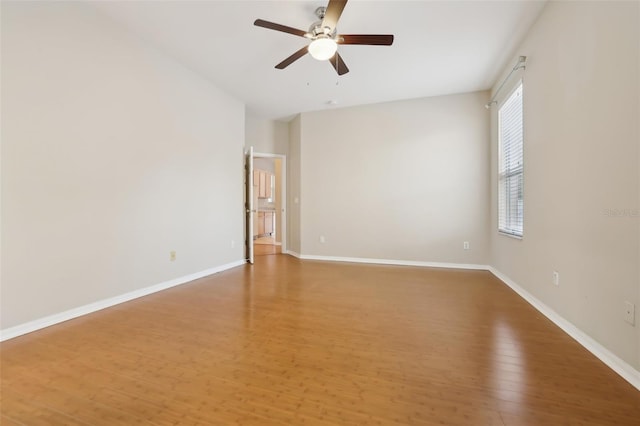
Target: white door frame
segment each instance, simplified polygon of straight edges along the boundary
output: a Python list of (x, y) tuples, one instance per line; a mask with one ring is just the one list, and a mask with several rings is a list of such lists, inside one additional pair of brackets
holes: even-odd
[(281, 204), (282, 206), (280, 214), (281, 214), (281, 230), (282, 240), (281, 253), (287, 253), (287, 211), (288, 207), (287, 190), (287, 172), (286, 155), (279, 154), (263, 153), (253, 151), (253, 158), (267, 158), (280, 159), (282, 162), (282, 179), (281, 186), (282, 200)]

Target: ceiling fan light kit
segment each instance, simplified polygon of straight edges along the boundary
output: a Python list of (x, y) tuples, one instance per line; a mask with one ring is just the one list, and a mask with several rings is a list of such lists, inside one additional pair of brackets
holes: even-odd
[(302, 48), (275, 66), (278, 69), (283, 69), (301, 57), (308, 53), (315, 59), (322, 61), (328, 60), (340, 76), (350, 71), (337, 51), (338, 44), (353, 45), (392, 45), (394, 39), (393, 35), (338, 35), (336, 30), (338, 21), (348, 0), (330, 0), (327, 7), (318, 7), (315, 12), (320, 21), (313, 23), (308, 32), (260, 19), (255, 20), (254, 25), (303, 37), (311, 40), (308, 46)]
[(327, 60), (334, 56), (337, 50), (337, 43), (332, 39), (326, 36), (317, 38), (310, 43), (308, 47), (308, 52), (314, 59), (319, 60)]

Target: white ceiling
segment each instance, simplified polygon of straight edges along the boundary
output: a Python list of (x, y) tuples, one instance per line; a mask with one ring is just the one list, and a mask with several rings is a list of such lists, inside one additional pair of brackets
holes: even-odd
[[(506, 63), (515, 55), (527, 53), (513, 51), (541, 11), (546, 2), (509, 0), (503, 1), (380, 1), (350, 0), (338, 24), (338, 32), (346, 34), (395, 34), (394, 46), (340, 46), (338, 50), (351, 71), (340, 78), (328, 62), (319, 62), (307, 55), (283, 70), (276, 70), (274, 66), (307, 43), (305, 38), (253, 26), (253, 21), (258, 18), (305, 30), (315, 21), (314, 9), (327, 4), (328, 0), (304, 1), (213, 1), (174, 0), (170, 1), (113, 1), (92, 3), (98, 8), (187, 66), (243, 101), (252, 112), (265, 118), (286, 119), (300, 112), (413, 98), (468, 92), (489, 89)], [(334, 101), (338, 105), (330, 106), (328, 101)]]

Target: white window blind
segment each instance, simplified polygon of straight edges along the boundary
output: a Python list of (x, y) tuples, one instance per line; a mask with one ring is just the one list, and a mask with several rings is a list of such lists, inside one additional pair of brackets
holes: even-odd
[(499, 141), (499, 172), (498, 181), (499, 187), (498, 204), (498, 212), (499, 216), (498, 227), (500, 232), (521, 237), (523, 236), (523, 191), (524, 187), (523, 176), (523, 94), (522, 81), (500, 108), (498, 113)]

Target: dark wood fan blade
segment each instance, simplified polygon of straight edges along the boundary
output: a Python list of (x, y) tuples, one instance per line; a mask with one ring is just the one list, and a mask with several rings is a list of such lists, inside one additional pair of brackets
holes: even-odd
[(348, 67), (346, 65), (340, 55), (336, 51), (336, 54), (331, 58), (329, 60), (335, 69), (339, 76), (348, 73), (349, 71)]
[(301, 30), (279, 24), (267, 21), (261, 19), (257, 19), (254, 23), (255, 26), (263, 27), (265, 28), (274, 30), (304, 37), (306, 36), (306, 32)]
[(326, 9), (325, 15), (323, 19), (322, 26), (331, 28), (332, 30), (336, 28), (339, 19), (346, 5), (347, 0), (330, 0), (328, 5)]
[(341, 34), (338, 39), (338, 44), (353, 45), (385, 45), (389, 46), (393, 44), (394, 39), (394, 35), (345, 35)]
[(275, 66), (275, 68), (279, 69), (283, 69), (285, 68), (303, 56), (308, 53), (308, 46), (305, 46)]

